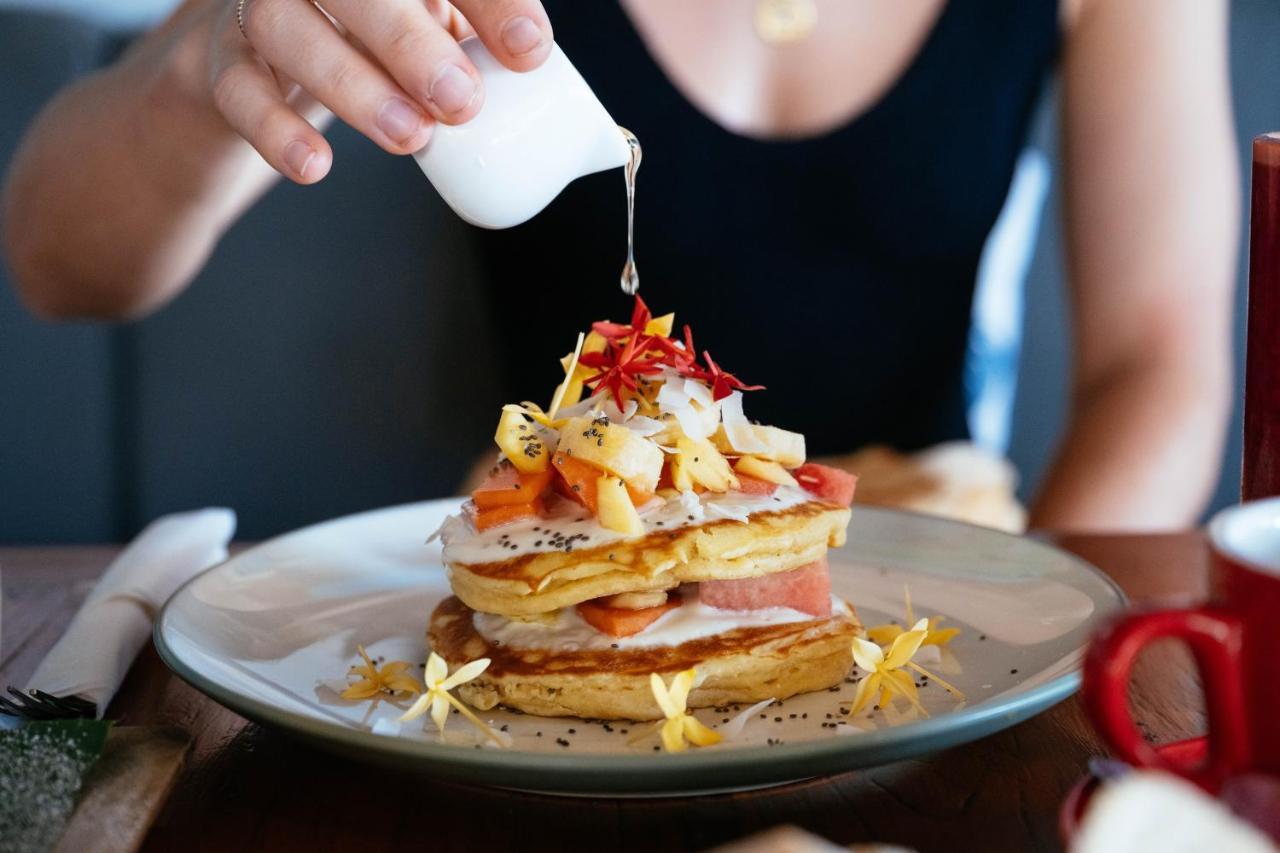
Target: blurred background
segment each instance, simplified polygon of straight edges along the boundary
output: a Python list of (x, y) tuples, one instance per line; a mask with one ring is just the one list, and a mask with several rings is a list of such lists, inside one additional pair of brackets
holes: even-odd
[[(339, 122), (329, 133), (340, 167), (314, 188), (281, 183), (231, 230), (193, 286), (168, 307), (146, 321), (123, 325), (51, 325), (32, 319), (18, 304), (0, 268), (0, 543), (126, 540), (158, 514), (217, 503), (238, 510), (241, 538), (259, 538), (334, 515), (452, 493), (492, 433), (499, 383), (483, 342), (492, 334), (468, 227), (445, 208), (411, 159), (389, 157)], [(1003, 215), (990, 239), (980, 275), (968, 374), (971, 430), (978, 444), (1008, 456), (1019, 471), (1023, 498), (1034, 493), (1063, 423), (1070, 322), (1064, 295), (1059, 216), (1054, 87), (1048, 87)], [(0, 169), (6, 164), (25, 126), (55, 90), (117, 56), (132, 32), (159, 18), (171, 4), (154, 0), (0, 2)], [(1235, 0), (1232, 5), (1232, 62), (1237, 134), (1246, 183), (1251, 136), (1280, 127), (1280, 17), (1274, 0)], [(1236, 501), (1239, 487), (1240, 412), (1236, 406), (1213, 508)], [(1237, 314), (1237, 390), (1242, 385), (1244, 244)], [(392, 237), (391, 219), (410, 220), (420, 238), (404, 245)], [(326, 246), (367, 246), (359, 255)]]

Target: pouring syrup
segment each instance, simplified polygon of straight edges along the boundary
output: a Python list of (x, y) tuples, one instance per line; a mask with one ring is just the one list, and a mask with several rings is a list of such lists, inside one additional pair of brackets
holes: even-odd
[(630, 149), (630, 157), (625, 169), (625, 174), (627, 205), (627, 255), (620, 279), (622, 291), (627, 295), (634, 295), (638, 292), (639, 280), (638, 271), (634, 259), (633, 242), (635, 177), (642, 159), (642, 150), (637, 138), (630, 130), (619, 127)]

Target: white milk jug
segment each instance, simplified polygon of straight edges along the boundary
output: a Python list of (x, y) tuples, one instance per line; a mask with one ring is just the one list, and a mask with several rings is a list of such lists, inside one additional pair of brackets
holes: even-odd
[(428, 145), (414, 155), (424, 173), (449, 206), (467, 222), (486, 228), (508, 228), (530, 219), (552, 201), (572, 179), (628, 164), (631, 149), (625, 137), (578, 72), (556, 44), (542, 67), (521, 74), (502, 66), (475, 37), (462, 42), (462, 46), (479, 71), (484, 83), (484, 102), (478, 114), (467, 123), (456, 126), (437, 124)]

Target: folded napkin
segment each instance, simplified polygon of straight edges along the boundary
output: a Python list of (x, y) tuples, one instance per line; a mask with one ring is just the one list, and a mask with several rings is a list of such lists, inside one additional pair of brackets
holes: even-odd
[(1275, 849), (1265, 835), (1233, 814), (1227, 807), (1188, 782), (1166, 773), (1154, 771), (1134, 771), (1106, 784), (1091, 800), (1078, 831), (1070, 846), (1072, 853), (1110, 853), (1115, 850), (1130, 853), (1197, 853), (1204, 851), (1231, 851), (1237, 853), (1272, 853)]
[(166, 516), (151, 523), (110, 565), (59, 641), (32, 675), (28, 686), (58, 696), (77, 695), (96, 703), (100, 718), (137, 654), (149, 638), (155, 615), (177, 588), (204, 568), (224, 559), (237, 522), (232, 510), (221, 508), (208, 509)]

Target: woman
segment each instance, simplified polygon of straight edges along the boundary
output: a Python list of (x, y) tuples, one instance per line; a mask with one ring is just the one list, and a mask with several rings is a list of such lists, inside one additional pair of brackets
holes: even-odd
[[(804, 430), (816, 452), (841, 452), (878, 440), (909, 449), (964, 435), (960, 368), (978, 255), (1004, 199), (1035, 98), (1054, 63), (1062, 68), (1069, 259), (1075, 327), (1072, 409), (1060, 452), (1033, 511), (1032, 523), (1060, 528), (1147, 528), (1188, 524), (1201, 510), (1215, 477), (1229, 399), (1230, 296), (1238, 225), (1235, 170), (1226, 77), (1225, 0), (927, 0), (906, 4), (825, 0), (662, 0), (579, 3), (322, 0), (323, 12), (306, 0), (190, 0), (114, 66), (62, 93), (33, 126), (8, 178), (5, 238), (22, 295), (35, 312), (51, 316), (131, 317), (155, 309), (189, 283), (225, 230), (280, 174), (306, 185), (333, 168), (331, 150), (307, 118), (322, 122), (326, 107), (389, 152), (403, 155), (423, 146), (436, 122), (463, 123), (481, 108), (484, 92), (455, 41), (474, 30), (504, 65), (523, 71), (542, 62), (555, 35), (615, 116), (637, 132), (646, 148), (639, 233), (646, 298), (704, 329), (717, 360), (771, 390), (752, 402), (752, 415)], [(621, 193), (616, 175), (581, 181), (527, 227), (483, 235), (492, 286), (500, 297), (538, 289), (546, 310), (503, 313), (510, 365), (595, 316), (626, 311), (601, 282), (617, 280)], [(780, 3), (802, 22), (787, 34), (758, 24)], [(525, 398), (546, 380), (514, 369), (513, 392)], [(99, 200), (91, 217), (78, 202)]]

